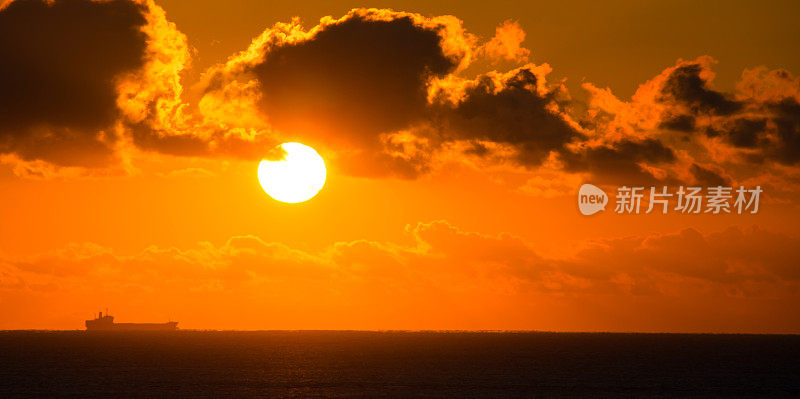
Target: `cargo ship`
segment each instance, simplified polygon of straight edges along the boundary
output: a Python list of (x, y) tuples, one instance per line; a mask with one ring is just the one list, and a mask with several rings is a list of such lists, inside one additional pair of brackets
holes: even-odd
[(171, 321), (164, 323), (114, 323), (114, 317), (108, 314), (107, 310), (105, 315), (101, 312), (99, 312), (98, 317), (92, 320), (86, 320), (85, 323), (87, 331), (173, 331), (178, 329), (177, 325), (178, 322)]

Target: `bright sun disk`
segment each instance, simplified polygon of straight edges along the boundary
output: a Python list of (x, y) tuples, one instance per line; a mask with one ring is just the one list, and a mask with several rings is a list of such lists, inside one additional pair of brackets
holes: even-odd
[(323, 186), (326, 180), (326, 169), (323, 159), (313, 148), (297, 142), (279, 144), (285, 152), (285, 158), (276, 161), (262, 160), (258, 168), (258, 179), (263, 189), (273, 198), (279, 201), (290, 203), (296, 203), (308, 200), (315, 196)]

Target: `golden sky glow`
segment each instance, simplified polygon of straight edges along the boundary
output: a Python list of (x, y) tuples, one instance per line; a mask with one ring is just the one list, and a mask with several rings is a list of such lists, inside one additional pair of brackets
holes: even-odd
[[(162, 1), (16, 0), (0, 7), (0, 39), (0, 67), (0, 328), (80, 328), (95, 311), (108, 307), (119, 321), (178, 320), (182, 328), (269, 329), (523, 329), (601, 331), (792, 332), (800, 331), (800, 231), (794, 222), (800, 215), (800, 60), (796, 3), (670, 2), (666, 3), (528, 2), (377, 2), (371, 10), (351, 2)], [(613, 194), (618, 186), (761, 186), (764, 190), (758, 214), (613, 214), (613, 198), (604, 212), (583, 217), (575, 204), (581, 184), (590, 182)], [(266, 170), (293, 166), (295, 157), (303, 157), (300, 174)], [(280, 143), (303, 143), (304, 147), (280, 149)]]

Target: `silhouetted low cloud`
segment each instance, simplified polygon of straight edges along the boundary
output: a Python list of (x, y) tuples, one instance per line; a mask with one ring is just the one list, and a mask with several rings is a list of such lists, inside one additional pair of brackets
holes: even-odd
[[(434, 296), (465, 290), (491, 296), (501, 291), (521, 295), (531, 291), (565, 293), (576, 295), (614, 294), (667, 295), (677, 288), (707, 293), (716, 291), (718, 296), (741, 295), (796, 295), (800, 274), (796, 266), (800, 260), (800, 243), (796, 237), (755, 228), (749, 229), (732, 228), (722, 231), (704, 234), (694, 229), (685, 229), (678, 232), (597, 240), (575, 243), (576, 250), (556, 259), (542, 256), (536, 244), (507, 233), (493, 235), (464, 230), (443, 221), (409, 225), (407, 229), (417, 246), (366, 240), (338, 242), (319, 253), (311, 253), (276, 242), (267, 242), (255, 236), (236, 236), (219, 245), (204, 242), (189, 248), (161, 248), (153, 245), (134, 255), (118, 254), (113, 249), (90, 243), (72, 244), (52, 252), (26, 257), (0, 257), (0, 270), (7, 274), (0, 284), (1, 289), (24, 289), (40, 275), (64, 278), (55, 282), (68, 284), (70, 276), (81, 276), (90, 284), (101, 283), (116, 286), (136, 285), (147, 291), (165, 284), (185, 290), (232, 287), (285, 289), (286, 284), (324, 290), (328, 287), (381, 287), (396, 295), (422, 291)], [(13, 286), (2, 286), (3, 281), (13, 282)]]

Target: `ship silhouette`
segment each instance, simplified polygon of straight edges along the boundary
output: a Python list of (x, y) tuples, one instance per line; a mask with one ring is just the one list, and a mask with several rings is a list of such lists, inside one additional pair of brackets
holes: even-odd
[(87, 331), (169, 331), (178, 330), (177, 326), (178, 322), (172, 321), (164, 323), (115, 323), (113, 316), (109, 315), (107, 310), (104, 316), (102, 311), (98, 313), (98, 317), (92, 320), (86, 320), (85, 323)]

